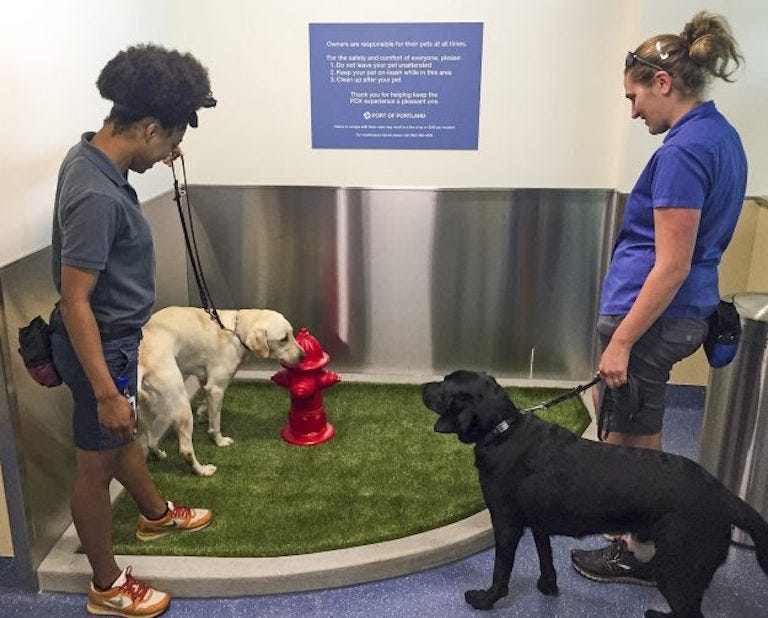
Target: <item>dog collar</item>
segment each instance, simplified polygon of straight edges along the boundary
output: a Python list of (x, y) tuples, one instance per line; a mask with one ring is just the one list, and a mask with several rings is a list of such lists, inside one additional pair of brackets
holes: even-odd
[[(520, 414), (528, 414), (539, 410), (543, 410), (579, 394), (594, 385), (602, 379), (597, 373), (594, 378), (588, 383), (578, 386), (558, 396), (551, 400), (544, 402), (532, 407), (520, 410)], [(508, 419), (504, 419), (490, 430), (490, 431), (484, 438), (482, 442), (486, 443), (501, 435), (511, 428), (512, 424)]]
[(506, 420), (504, 420), (501, 422), (492, 429), (489, 435), (490, 437), (494, 437), (499, 435), (503, 433), (509, 429), (512, 425)]
[[(238, 340), (243, 347), (247, 350), (247, 347), (240, 336), (237, 332), (237, 328), (239, 315), (239, 311), (236, 311), (235, 313), (234, 328), (230, 331)], [(224, 330), (229, 330), (228, 328)]]
[(512, 423), (508, 419), (504, 419), (490, 430), (490, 432), (483, 438), (481, 443), (485, 444), (491, 441), (495, 438), (503, 434), (512, 427)]

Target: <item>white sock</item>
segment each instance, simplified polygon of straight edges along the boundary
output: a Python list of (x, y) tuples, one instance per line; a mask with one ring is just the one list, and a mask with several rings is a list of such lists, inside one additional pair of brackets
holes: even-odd
[(126, 569), (123, 569), (117, 579), (109, 586), (105, 589), (97, 588), (91, 579), (91, 584), (94, 589), (101, 592), (105, 592), (110, 589), (121, 585), (125, 583), (126, 579)]
[(629, 551), (633, 553), (636, 559), (641, 562), (646, 563), (652, 560), (656, 551), (655, 545), (652, 541), (646, 542), (640, 542), (632, 534), (627, 534), (622, 537)]
[(124, 569), (121, 573), (119, 577), (114, 581), (111, 587), (113, 587), (111, 588), (117, 587), (125, 583), (126, 581), (126, 569)]

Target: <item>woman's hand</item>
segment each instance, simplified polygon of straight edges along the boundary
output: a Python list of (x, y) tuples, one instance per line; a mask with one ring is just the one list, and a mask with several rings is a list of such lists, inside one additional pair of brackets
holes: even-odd
[(136, 423), (132, 408), (128, 400), (121, 394), (116, 392), (115, 394), (97, 399), (97, 410), (99, 423), (103, 431), (112, 438), (127, 441), (134, 437), (136, 430)]
[(602, 355), (600, 361), (598, 371), (602, 379), (608, 388), (614, 389), (620, 387), (627, 382), (628, 365), (631, 347), (623, 345), (621, 343), (611, 340)]
[(179, 146), (177, 146), (161, 161), (168, 166), (171, 166), (174, 160), (181, 156), (183, 153)]

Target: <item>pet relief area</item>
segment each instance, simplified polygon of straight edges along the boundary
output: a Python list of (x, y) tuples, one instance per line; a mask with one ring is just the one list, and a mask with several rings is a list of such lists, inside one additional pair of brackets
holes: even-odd
[[(222, 433), (235, 439), (233, 446), (217, 447), (207, 438), (207, 421), (195, 419), (194, 446), (201, 463), (213, 463), (219, 468), (212, 477), (197, 477), (178, 453), (177, 434), (171, 429), (161, 444), (168, 458), (150, 461), (150, 471), (161, 495), (186, 505), (212, 508), (215, 514), (211, 526), (200, 532), (167, 536), (145, 544), (135, 539), (137, 508), (128, 495), (122, 494), (114, 504), (114, 540), (116, 553), (167, 556), (268, 557), (305, 554), (378, 543), (438, 528), (471, 516), (485, 509), (474, 466), (472, 446), (460, 443), (455, 435), (436, 434), (432, 428), (437, 416), (422, 405), (419, 385), (340, 383), (324, 391), (324, 406), (336, 432), (332, 440), (316, 446), (294, 446), (282, 440), (279, 433), (288, 420), (289, 399), (285, 390), (270, 382), (235, 382), (227, 389), (222, 412)], [(543, 419), (558, 423), (580, 435), (590, 423), (589, 413), (578, 396), (539, 413)], [(556, 397), (563, 389), (510, 387), (506, 389), (518, 407), (525, 408)]]

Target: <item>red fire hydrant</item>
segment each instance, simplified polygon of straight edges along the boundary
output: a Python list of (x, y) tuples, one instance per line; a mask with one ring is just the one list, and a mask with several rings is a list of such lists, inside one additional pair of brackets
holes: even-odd
[(291, 406), (289, 412), (289, 422), (282, 428), (281, 437), (288, 443), (305, 446), (320, 444), (332, 438), (334, 434), (334, 428), (328, 421), (321, 390), (335, 384), (342, 379), (334, 372), (322, 370), (330, 361), (330, 357), (322, 348), (316, 338), (312, 336), (306, 328), (301, 328), (295, 339), (305, 354), (304, 360), (297, 366), (284, 365), (284, 369), (274, 374), (271, 378), (278, 385), (288, 388), (291, 396)]

